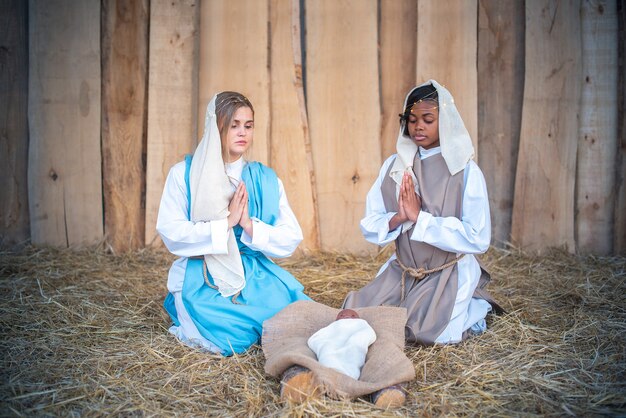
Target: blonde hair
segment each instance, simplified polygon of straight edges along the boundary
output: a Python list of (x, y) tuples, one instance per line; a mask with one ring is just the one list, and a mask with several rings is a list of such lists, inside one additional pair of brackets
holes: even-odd
[(216, 101), (216, 111), (217, 123), (220, 134), (221, 141), (222, 155), (226, 156), (228, 153), (226, 142), (227, 134), (235, 114), (238, 109), (242, 107), (247, 107), (251, 109), (254, 118), (254, 109), (250, 101), (241, 93), (230, 91), (218, 93)]

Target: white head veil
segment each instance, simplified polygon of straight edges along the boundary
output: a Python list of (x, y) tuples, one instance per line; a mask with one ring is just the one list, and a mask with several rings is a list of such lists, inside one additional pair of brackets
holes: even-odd
[[(472, 158), (474, 154), (474, 150), (470, 136), (455, 105), (454, 100), (450, 92), (434, 80), (430, 80), (409, 91), (405, 99), (403, 110), (409, 106), (408, 100), (412, 92), (417, 88), (431, 84), (436, 88), (438, 96), (439, 118), (439, 132), (441, 152), (449, 171), (453, 175), (464, 169), (467, 164)], [(409, 171), (415, 180), (412, 168), (415, 155), (419, 148), (413, 140), (404, 134), (406, 121), (402, 121), (396, 147), (398, 156), (395, 160), (389, 175), (400, 186), (404, 171)]]
[[(215, 111), (217, 96), (216, 94), (209, 103), (206, 111), (204, 131), (203, 136), (194, 154), (190, 170), (191, 218), (192, 222), (209, 221), (224, 219), (229, 215), (228, 207), (233, 194), (233, 189), (226, 174), (222, 154), (221, 140)], [(245, 277), (241, 257), (232, 228), (228, 234), (228, 253), (221, 255), (205, 254), (204, 258), (209, 272), (223, 297), (228, 297), (234, 295), (245, 287)]]

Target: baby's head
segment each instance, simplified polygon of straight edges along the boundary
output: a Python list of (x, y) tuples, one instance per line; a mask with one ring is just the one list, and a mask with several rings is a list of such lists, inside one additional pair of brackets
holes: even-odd
[(338, 314), (336, 318), (336, 320), (345, 319), (358, 319), (360, 318), (357, 312), (351, 309), (342, 309)]

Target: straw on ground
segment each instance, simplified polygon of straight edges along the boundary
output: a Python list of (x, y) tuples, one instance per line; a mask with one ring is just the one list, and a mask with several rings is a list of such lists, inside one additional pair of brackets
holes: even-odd
[[(255, 346), (248, 353), (228, 358), (195, 351), (180, 344), (167, 331), (169, 321), (161, 306), (166, 290), (167, 271), (173, 257), (164, 251), (148, 250), (116, 256), (100, 248), (77, 251), (25, 247), (19, 251), (0, 250), (1, 340), (0, 414), (20, 416), (56, 415), (69, 416), (95, 415), (276, 416), (343, 416), (538, 415), (626, 415), (626, 258), (577, 257), (557, 249), (540, 257), (513, 250), (490, 250), (483, 259), (494, 277), (489, 289), (509, 314), (488, 319), (489, 331), (455, 346), (407, 347), (406, 351), (416, 370), (417, 379), (408, 386), (409, 397), (405, 408), (381, 413), (363, 400), (349, 402), (324, 399), (291, 406), (279, 403), (279, 381), (264, 374), (262, 349)], [(307, 293), (319, 302), (338, 308), (347, 292), (366, 284), (376, 273), (390, 251), (371, 258), (325, 253), (280, 262), (305, 285)]]

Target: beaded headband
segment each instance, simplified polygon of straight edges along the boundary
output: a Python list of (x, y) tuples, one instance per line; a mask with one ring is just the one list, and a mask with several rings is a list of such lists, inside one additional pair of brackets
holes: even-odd
[[(417, 104), (425, 101), (429, 101), (438, 103), (438, 102), (437, 98), (433, 97), (433, 96), (437, 95), (437, 91), (433, 89), (433, 91), (416, 101), (412, 103), (407, 105), (407, 106), (404, 110), (403, 114), (399, 115), (401, 116), (407, 113), (408, 112), (413, 113), (413, 107)], [(439, 108), (436, 106), (428, 110)]]

